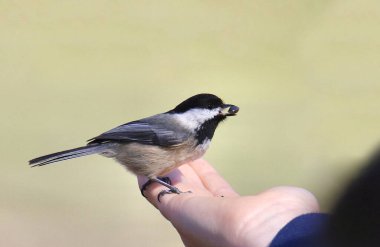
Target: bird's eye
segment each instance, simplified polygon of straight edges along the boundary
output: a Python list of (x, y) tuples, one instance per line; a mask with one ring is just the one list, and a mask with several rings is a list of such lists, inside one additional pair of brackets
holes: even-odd
[(210, 104), (206, 107), (211, 110), (212, 108), (213, 110), (213, 106)]

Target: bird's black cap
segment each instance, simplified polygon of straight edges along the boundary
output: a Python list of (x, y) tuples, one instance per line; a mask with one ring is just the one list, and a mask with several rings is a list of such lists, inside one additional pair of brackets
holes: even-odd
[(184, 101), (178, 105), (172, 110), (171, 109), (170, 113), (182, 113), (194, 108), (207, 109), (213, 109), (219, 107), (223, 107), (224, 103), (223, 103), (222, 99), (221, 99), (215, 95), (206, 93), (201, 93), (203, 94), (198, 94), (191, 97)]

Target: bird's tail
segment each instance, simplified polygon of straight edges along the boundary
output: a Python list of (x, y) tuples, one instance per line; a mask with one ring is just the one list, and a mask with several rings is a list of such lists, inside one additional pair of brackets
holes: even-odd
[(29, 165), (32, 167), (38, 166), (42, 166), (48, 164), (65, 160), (79, 157), (94, 154), (105, 152), (108, 148), (109, 149), (112, 144), (110, 143), (99, 143), (97, 144), (90, 144), (90, 145), (72, 149), (51, 154), (43, 156), (33, 159), (29, 161)]

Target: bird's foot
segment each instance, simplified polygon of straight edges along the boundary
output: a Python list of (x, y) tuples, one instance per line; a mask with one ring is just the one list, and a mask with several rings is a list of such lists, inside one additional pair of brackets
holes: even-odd
[(165, 183), (166, 184), (171, 185), (171, 181), (169, 177), (158, 177), (155, 179), (150, 179), (145, 183), (143, 185), (140, 190), (141, 194), (145, 197), (146, 197), (144, 193), (144, 192), (148, 187), (150, 185), (155, 182), (157, 182), (156, 179)]
[(160, 203), (160, 199), (163, 195), (168, 194), (175, 194), (188, 193), (192, 193), (191, 191), (181, 192), (177, 187), (173, 186), (169, 177), (158, 177), (156, 178), (152, 178), (147, 181), (142, 187), (141, 190), (141, 194), (145, 197), (144, 191), (146, 190), (149, 185), (155, 182), (160, 184), (168, 188), (168, 190), (163, 190), (158, 194), (157, 199)]
[(157, 198), (158, 202), (160, 202), (160, 198), (165, 195), (168, 194), (175, 194), (173, 193), (177, 194), (188, 193), (192, 193), (192, 191), (187, 191), (185, 192), (181, 191), (177, 188), (173, 186), (172, 188), (167, 190), (163, 190), (158, 194)]

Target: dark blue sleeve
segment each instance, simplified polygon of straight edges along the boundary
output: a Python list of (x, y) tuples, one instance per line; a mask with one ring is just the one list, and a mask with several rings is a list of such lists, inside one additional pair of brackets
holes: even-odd
[(269, 247), (322, 247), (326, 246), (325, 239), (323, 235), (325, 227), (329, 218), (328, 214), (314, 213), (309, 214), (301, 215), (292, 220), (280, 230), (271, 243)]

